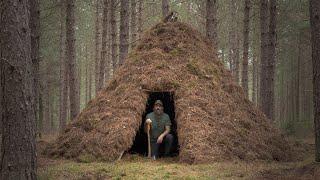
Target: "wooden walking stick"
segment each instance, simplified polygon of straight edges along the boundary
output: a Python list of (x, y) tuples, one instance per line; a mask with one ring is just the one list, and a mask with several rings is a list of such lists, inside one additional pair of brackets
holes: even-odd
[(151, 146), (150, 135), (151, 125), (151, 121), (149, 118), (146, 123), (147, 129), (146, 127), (147, 132), (148, 142), (148, 157), (151, 158)]
[(147, 123), (147, 129), (148, 143), (148, 157), (151, 158), (151, 148), (150, 135), (151, 123)]

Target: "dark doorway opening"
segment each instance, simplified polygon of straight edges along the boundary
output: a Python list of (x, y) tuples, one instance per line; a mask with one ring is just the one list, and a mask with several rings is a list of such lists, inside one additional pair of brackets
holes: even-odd
[(135, 154), (139, 154), (145, 156), (147, 156), (148, 152), (148, 146), (147, 135), (144, 131), (144, 125), (145, 119), (147, 114), (153, 111), (153, 106), (156, 100), (160, 100), (163, 102), (164, 112), (168, 114), (172, 123), (171, 128), (170, 134), (172, 134), (174, 138), (173, 146), (171, 150), (171, 155), (176, 157), (179, 153), (178, 137), (177, 132), (177, 124), (175, 120), (175, 116), (174, 97), (174, 92), (150, 92), (149, 95), (148, 99), (146, 103), (146, 108), (141, 120), (142, 122), (139, 130), (137, 133), (133, 144), (129, 151), (130, 153)]

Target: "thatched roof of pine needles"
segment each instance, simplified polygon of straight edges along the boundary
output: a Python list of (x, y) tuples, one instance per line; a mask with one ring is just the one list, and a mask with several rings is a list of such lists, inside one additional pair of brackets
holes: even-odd
[(297, 158), (297, 151), (292, 143), (273, 126), (269, 119), (246, 98), (241, 87), (235, 84), (230, 73), (216, 56), (215, 51), (207, 40), (197, 31), (185, 24), (178, 22), (159, 23), (146, 32), (136, 47), (129, 55), (124, 65), (118, 68), (113, 78), (108, 82), (106, 87), (92, 100), (88, 104), (78, 117), (72, 121), (58, 139), (47, 147), (46, 151), (50, 156), (70, 158), (80, 158), (84, 156), (89, 156), (99, 160), (113, 161), (132, 146), (136, 134), (141, 124), (141, 118), (144, 112), (148, 95), (147, 91), (174, 91), (176, 114), (177, 130), (180, 148), (180, 152), (178, 157), (181, 162), (196, 163), (241, 159), (246, 160), (288, 160)]

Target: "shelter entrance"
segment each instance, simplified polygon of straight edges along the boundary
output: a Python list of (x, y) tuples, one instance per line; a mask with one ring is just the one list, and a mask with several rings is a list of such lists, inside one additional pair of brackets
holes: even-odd
[(134, 143), (130, 149), (129, 152), (133, 154), (140, 154), (146, 156), (147, 156), (148, 152), (148, 144), (147, 135), (144, 131), (144, 125), (145, 119), (147, 114), (153, 111), (153, 106), (156, 100), (160, 100), (163, 102), (164, 112), (168, 114), (172, 123), (171, 128), (170, 134), (172, 134), (174, 138), (174, 140), (171, 151), (171, 155), (173, 156), (177, 156), (179, 152), (178, 141), (177, 128), (177, 124), (175, 118), (174, 96), (174, 92), (149, 92), (149, 96), (147, 101), (146, 104), (146, 108), (141, 120), (142, 122), (139, 130), (136, 135), (134, 142)]

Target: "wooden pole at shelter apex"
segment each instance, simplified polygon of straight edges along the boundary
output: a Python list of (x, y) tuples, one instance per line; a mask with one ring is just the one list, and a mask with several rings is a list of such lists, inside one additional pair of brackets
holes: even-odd
[(169, 16), (169, 0), (162, 0), (162, 18), (165, 18), (168, 14)]

